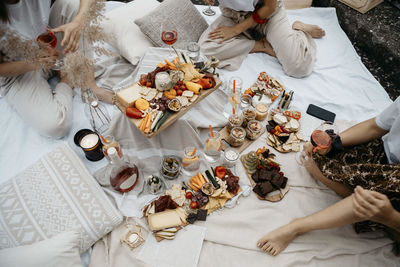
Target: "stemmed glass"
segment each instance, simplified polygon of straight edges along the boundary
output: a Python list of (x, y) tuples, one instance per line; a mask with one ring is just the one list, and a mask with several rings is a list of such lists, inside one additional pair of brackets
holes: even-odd
[(167, 21), (162, 23), (161, 32), (161, 39), (165, 44), (169, 46), (169, 53), (167, 57), (168, 60), (170, 60), (174, 58), (172, 47), (173, 44), (177, 41), (178, 37), (177, 29), (175, 25), (170, 21)]
[(208, 4), (208, 8), (204, 9), (202, 13), (205, 15), (209, 16), (213, 16), (217, 13), (212, 9), (211, 10), (211, 5), (215, 4), (214, 3), (214, 0), (208, 0), (206, 1)]
[[(53, 32), (51, 31), (49, 27), (47, 27), (45, 32), (44, 32), (38, 36), (37, 37), (37, 41), (39, 44), (40, 45), (42, 43), (48, 45), (53, 49), (56, 50), (57, 42), (57, 38)], [(60, 70), (63, 64), (63, 63), (62, 59), (57, 59), (56, 63), (52, 66), (52, 69), (55, 70)]]
[[(319, 151), (321, 152), (331, 147), (332, 141), (332, 136), (340, 134), (339, 133), (337, 126), (331, 122), (326, 121), (321, 124), (318, 128), (313, 131), (310, 138), (312, 149), (311, 154)], [(296, 153), (296, 160), (299, 165), (305, 166), (309, 159), (309, 152), (305, 150), (305, 144), (301, 151)]]

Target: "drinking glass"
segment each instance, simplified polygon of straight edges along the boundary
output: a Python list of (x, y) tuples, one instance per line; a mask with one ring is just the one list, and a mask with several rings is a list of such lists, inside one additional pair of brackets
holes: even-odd
[(205, 142), (204, 151), (205, 157), (208, 162), (215, 162), (219, 160), (221, 151), (221, 146), (220, 133), (218, 132), (213, 131), (213, 133), (208, 133), (208, 137), (206, 141)]
[(244, 94), (240, 97), (240, 109), (243, 110), (251, 106), (252, 104), (252, 97), (250, 95)]
[(161, 39), (165, 44), (169, 46), (169, 53), (167, 57), (168, 60), (171, 60), (176, 57), (174, 57), (172, 48), (173, 44), (177, 41), (178, 37), (177, 28), (171, 21), (165, 21), (167, 22), (163, 22), (161, 26)]
[[(39, 44), (42, 43), (48, 45), (53, 49), (56, 50), (57, 44), (58, 43), (56, 35), (51, 31), (49, 27), (46, 27), (45, 31), (41, 34), (37, 36), (37, 41)], [(63, 60), (59, 58), (56, 62), (52, 67), (51, 69), (56, 70), (60, 70), (63, 65)]]
[(211, 5), (215, 3), (214, 2), (213, 0), (206, 1), (208, 2), (208, 8), (204, 9), (202, 13), (205, 15), (209, 16), (213, 16), (217, 13), (212, 9), (211, 10)]
[[(332, 136), (339, 134), (337, 126), (331, 122), (324, 122), (316, 129), (315, 129), (311, 135), (310, 140), (312, 148), (311, 154), (316, 152), (325, 150), (329, 148), (332, 143)], [(309, 159), (309, 152), (305, 150), (305, 145), (303, 145), (302, 150), (296, 154), (296, 160), (298, 164), (305, 167)]]
[(193, 62), (197, 62), (198, 59), (200, 54), (200, 46), (195, 42), (190, 42), (187, 47), (188, 55)]
[(242, 87), (242, 83), (243, 85), (242, 78), (234, 76), (236, 77), (232, 77), (229, 82), (229, 91), (230, 93), (228, 97), (229, 97), (229, 102), (232, 106), (233, 110), (234, 108), (237, 113), (240, 101), (240, 94)]

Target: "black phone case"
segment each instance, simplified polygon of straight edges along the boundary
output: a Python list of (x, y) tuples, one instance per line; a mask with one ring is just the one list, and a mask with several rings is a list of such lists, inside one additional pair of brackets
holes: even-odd
[(317, 106), (313, 104), (310, 104), (307, 109), (306, 113), (313, 116), (325, 121), (334, 122), (336, 115), (336, 114), (332, 112)]

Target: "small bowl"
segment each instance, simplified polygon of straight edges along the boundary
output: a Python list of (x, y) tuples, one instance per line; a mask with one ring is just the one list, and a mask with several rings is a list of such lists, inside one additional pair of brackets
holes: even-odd
[(201, 190), (205, 195), (210, 196), (214, 193), (214, 189), (213, 185), (209, 182), (208, 182), (204, 184), (203, 184), (201, 188)]
[(179, 100), (178, 99), (175, 99), (171, 100), (168, 104), (168, 109), (174, 112), (177, 112), (181, 110), (182, 106)]

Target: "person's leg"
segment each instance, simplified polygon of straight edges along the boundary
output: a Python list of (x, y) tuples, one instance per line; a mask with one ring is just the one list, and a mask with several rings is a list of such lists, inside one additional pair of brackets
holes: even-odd
[(225, 16), (221, 16), (213, 22), (201, 36), (198, 42), (201, 48), (202, 53), (208, 57), (213, 56), (217, 57), (220, 61), (219, 66), (217, 67), (226, 69), (232, 71), (239, 69), (243, 61), (251, 50), (255, 47), (255, 41), (248, 38), (242, 34), (228, 40), (227, 40), (220, 44), (218, 39), (212, 40), (208, 37), (209, 33), (213, 31), (220, 26), (232, 26), (236, 24), (233, 20)]
[(272, 16), (263, 29), (264, 34), (274, 50), (277, 58), (282, 65), (283, 69), (287, 75), (299, 78), (307, 76), (311, 74), (316, 60), (316, 45), (311, 35), (305, 32), (298, 30), (293, 30), (290, 24), (285, 11), (284, 8), (279, 8), (275, 15)]
[(318, 38), (317, 39), (324, 37), (322, 36), (325, 36), (325, 32), (322, 28), (317, 25), (310, 24), (306, 24), (300, 21), (295, 21), (292, 25), (292, 29), (302, 31), (309, 34), (314, 38)]
[(42, 76), (40, 71), (26, 73), (18, 77), (11, 86), (10, 89), (4, 98), (10, 106), (12, 106), (23, 119), (40, 133), (46, 136), (57, 138), (65, 136), (70, 128), (72, 112), (72, 101), (73, 91), (70, 86), (64, 83), (59, 83), (56, 87), (53, 93), (47, 81)]
[(267, 234), (257, 241), (257, 246), (264, 251), (275, 256), (282, 252), (296, 236), (315, 230), (327, 229), (346, 225), (354, 223), (360, 220), (354, 213), (352, 207), (353, 199), (353, 195), (352, 195), (344, 199), (327, 208), (308, 216), (302, 218), (296, 219), (289, 223)]

